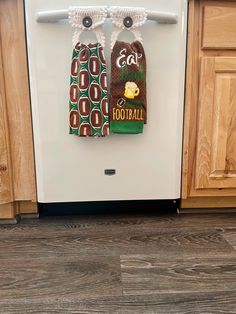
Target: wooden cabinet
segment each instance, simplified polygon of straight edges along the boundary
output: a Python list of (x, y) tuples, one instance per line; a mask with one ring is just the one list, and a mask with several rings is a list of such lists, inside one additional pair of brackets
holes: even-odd
[(186, 88), (185, 120), (184, 131), (184, 149), (182, 199), (182, 207), (236, 207), (236, 35), (236, 1), (199, 1), (189, 0), (189, 31)]
[(0, 219), (5, 218), (12, 219), (19, 213), (37, 213), (36, 198), (35, 175), (33, 152), (32, 130), (28, 78), (25, 38), (24, 21), (23, 0), (1, 0), (0, 3)]

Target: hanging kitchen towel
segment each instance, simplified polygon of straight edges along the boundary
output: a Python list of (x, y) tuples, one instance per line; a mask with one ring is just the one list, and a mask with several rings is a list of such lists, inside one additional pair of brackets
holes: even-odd
[[(108, 106), (107, 83), (107, 78), (106, 63), (103, 48), (105, 44), (104, 36), (100, 26), (103, 24), (107, 14), (105, 7), (71, 7), (69, 10), (69, 21), (74, 28), (73, 43), (74, 48), (72, 55), (70, 83), (69, 121), (70, 129), (70, 134), (75, 134), (83, 137), (87, 136), (96, 137), (104, 136), (109, 134), (109, 121)], [(98, 42), (86, 44), (81, 42), (79, 38), (82, 32), (88, 30), (92, 30), (95, 34)]]
[[(144, 49), (142, 43), (142, 37), (137, 27), (145, 23), (147, 15), (144, 8), (111, 7), (111, 19), (116, 28), (112, 35), (111, 46), (112, 50), (111, 57), (111, 80), (110, 115), (110, 129), (112, 133), (133, 134), (143, 133), (143, 124), (147, 122), (146, 83), (146, 61)], [(117, 40), (120, 33), (126, 29), (133, 33), (136, 39), (134, 42), (130, 43)]]

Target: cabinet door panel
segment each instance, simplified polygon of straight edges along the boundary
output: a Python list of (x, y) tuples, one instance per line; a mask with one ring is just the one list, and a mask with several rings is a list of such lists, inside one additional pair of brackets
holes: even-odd
[(212, 188), (236, 188), (236, 57), (229, 58), (223, 57), (203, 57), (201, 61), (200, 87), (199, 94), (199, 117), (197, 151), (195, 186), (197, 189)]
[(202, 48), (205, 49), (236, 49), (236, 38), (235, 34), (236, 28), (236, 7), (234, 3), (230, 2), (225, 2), (224, 4), (225, 6), (208, 5), (203, 8), (203, 19)]

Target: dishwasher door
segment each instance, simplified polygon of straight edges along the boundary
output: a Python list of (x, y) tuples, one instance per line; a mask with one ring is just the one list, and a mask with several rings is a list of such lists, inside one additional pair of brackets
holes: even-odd
[[(93, 0), (25, 0), (26, 26), (33, 123), (37, 184), (38, 201), (44, 203), (113, 200), (151, 200), (176, 199), (180, 197), (183, 110), (185, 71), (186, 37), (187, 0), (145, 0), (132, 0), (132, 6), (144, 6), (149, 10), (177, 13), (178, 17), (178, 24), (159, 24), (153, 21), (148, 21), (141, 29), (147, 62), (147, 101), (148, 109), (147, 124), (144, 128), (144, 133), (137, 135), (126, 135), (112, 134), (104, 138), (80, 138), (74, 135), (69, 135), (68, 117), (69, 113), (69, 82), (72, 51), (72, 37), (73, 31), (67, 20), (54, 23), (40, 23), (36, 21), (37, 12), (65, 9), (72, 5), (105, 5), (109, 6), (117, 5), (117, 0), (105, 0), (101, 1)], [(107, 19), (103, 27), (106, 38), (106, 46), (105, 51), (108, 74), (110, 70), (110, 40), (112, 29), (111, 21)], [(119, 6), (127, 6), (127, 0), (119, 0)], [(115, 175), (108, 175), (104, 172), (108, 169), (115, 171)]]

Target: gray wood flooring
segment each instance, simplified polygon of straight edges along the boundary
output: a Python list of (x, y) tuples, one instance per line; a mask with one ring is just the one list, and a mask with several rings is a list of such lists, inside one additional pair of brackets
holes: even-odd
[(131, 215), (60, 217), (45, 218), (37, 220), (23, 220), (17, 226), (0, 226), (0, 314), (51, 313), (141, 313), (200, 314), (236, 313), (236, 214), (232, 214), (152, 215)]

